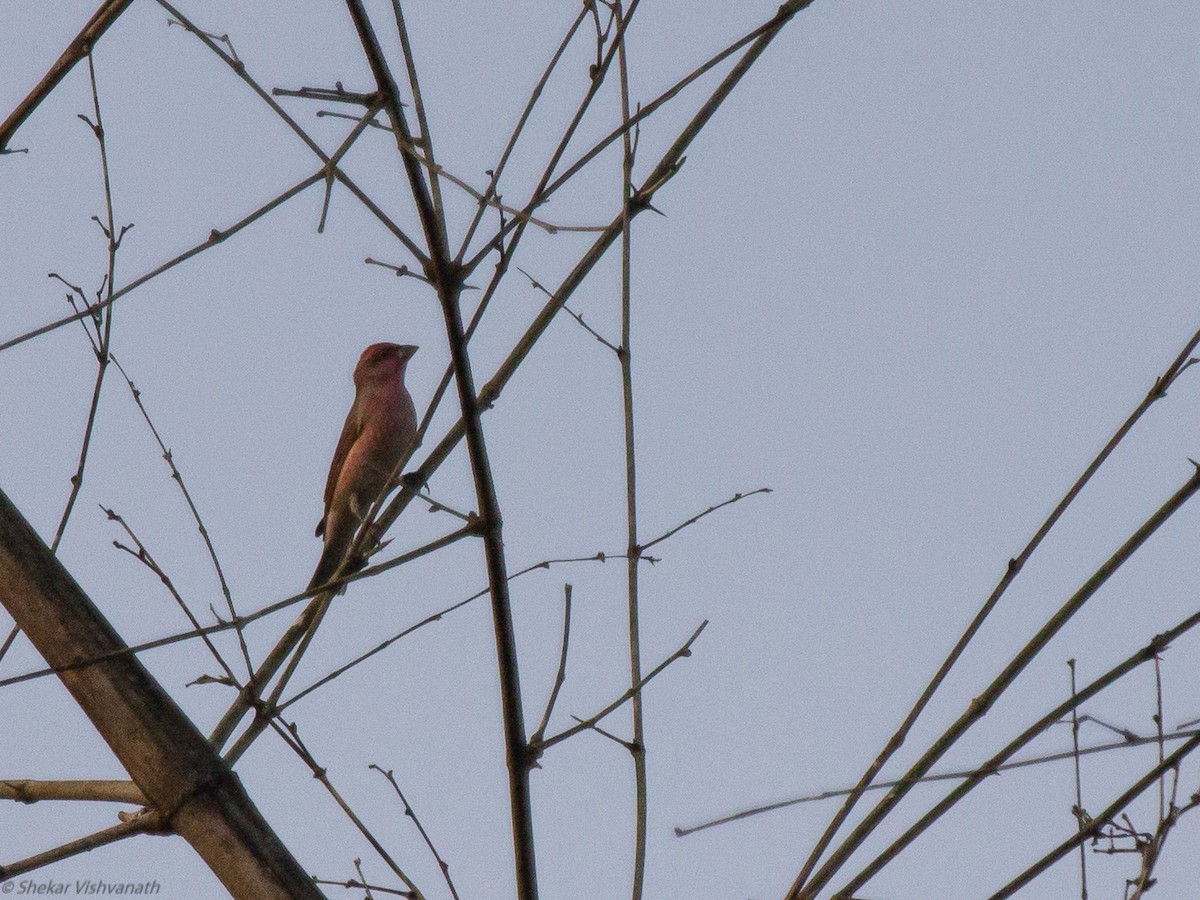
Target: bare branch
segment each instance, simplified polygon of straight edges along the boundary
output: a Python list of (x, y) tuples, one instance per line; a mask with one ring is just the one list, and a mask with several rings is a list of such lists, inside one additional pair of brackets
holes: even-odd
[[(200, 623), (176, 588), (172, 580), (160, 566), (121, 515), (117, 514), (114, 510), (101, 506), (108, 519), (116, 522), (136, 545), (136, 551), (115, 541), (114, 546), (127, 552), (144, 565), (159, 578), (194, 629), (201, 629)], [(230, 684), (240, 688), (240, 683), (230, 667), (208, 636), (204, 635), (202, 639), (211, 654), (225, 672)]]
[[(855, 877), (854, 883), (864, 883), (892, 859), (906, 846), (982, 781), (988, 775), (1045, 730), (1062, 721), (1063, 716), (1140, 666), (1152, 660), (1171, 643), (1200, 624), (1200, 611), (1178, 623), (1172, 628), (1155, 636), (1151, 641), (1053, 709), (1016, 737), (984, 763), (977, 774), (973, 774), (951, 792), (895, 840)], [(1125, 737), (1124, 744), (1131, 746), (1137, 743), (1137, 738)]]
[[(187, 717), (137, 660), (124, 657), (61, 673), (59, 677), (154, 808), (195, 849), (232, 894), (263, 898), (318, 898), (310, 880), (262, 818), (231, 771), (224, 766)], [(81, 659), (95, 658), (128, 648), (5, 495), (0, 491), (0, 599), (51, 667), (62, 667)]]
[(558, 695), (565, 681), (570, 632), (572, 593), (572, 585), (564, 584), (564, 595), (563, 633), (561, 643), (560, 657), (557, 671), (544, 713), (538, 726), (530, 737), (530, 745), (537, 746), (543, 739)]
[[(380, 102), (379, 95), (375, 92), (367, 93), (346, 91), (339, 81), (333, 89), (325, 88), (303, 87), (294, 90), (275, 87), (271, 92), (273, 96), (293, 97), (318, 100), (324, 102), (339, 102), (363, 106), (369, 108), (375, 108)], [(361, 116), (352, 116), (357, 121)]]
[[(622, 350), (606, 339), (588, 324), (581, 315), (577, 313), (564, 303), (562, 309), (571, 316), (589, 333), (598, 341), (619, 356)], [(518, 266), (517, 270), (531, 282), (532, 287), (549, 297), (553, 297), (552, 293), (530, 275), (527, 271)]]
[(57, 86), (78, 61), (88, 55), (98, 40), (129, 6), (133, 0), (107, 0), (100, 5), (84, 27), (37, 85), (0, 126), (0, 152), (6, 151), (14, 134), (28, 117)]
[(51, 781), (23, 779), (1, 779), (0, 784), (0, 799), (29, 804), (49, 800), (88, 801), (104, 801), (145, 806), (146, 800), (140, 789), (132, 781), (96, 780)]
[[(110, 307), (101, 317), (103, 325), (97, 320), (97, 341), (93, 346), (97, 361), (97, 371), (76, 470), (70, 480), (71, 489), (51, 546), (51, 553), (57, 552), (82, 485), (97, 414), (99, 401), (108, 365), (111, 342), (112, 312)], [(88, 122), (98, 143), (103, 189), (105, 201), (107, 227), (100, 224), (107, 240), (107, 270), (102, 290), (107, 289), (107, 306), (111, 305), (115, 276), (116, 256), (119, 240), (116, 236), (111, 185), (106, 143), (93, 58), (90, 51), (87, 55), (89, 77), (95, 122)]]
[(417, 894), (410, 890), (399, 890), (355, 880), (337, 881), (314, 877), (314, 884), (332, 886), (368, 891), (415, 900)]
[[(193, 34), (213, 52), (247, 84), (288, 126), (323, 163), (328, 164), (330, 159), (321, 148), (256, 80), (250, 76), (244, 63), (221, 49), (207, 32), (200, 29), (166, 0), (156, 0), (160, 5), (175, 17), (188, 32)], [(339, 167), (334, 170), (334, 175), (409, 251), (423, 266), (426, 258), (414, 241)]]
[(1050, 851), (992, 895), (988, 900), (999, 900), (1011, 896), (1083, 842), (1097, 835), (1100, 825), (1109, 821), (1154, 783), (1165, 773), (1178, 766), (1183, 759), (1200, 745), (1200, 733), (1190, 739), (1131, 786), (1105, 809), (1095, 817), (1095, 824), (1079, 831)]
[(1135, 532), (1047, 621), (955, 722), (942, 733), (901, 779), (901, 784), (891, 791), (863, 819), (806, 884), (794, 883), (788, 897), (812, 897), (822, 888), (861, 843), (916, 782), (972, 726), (987, 713), (993, 704), (1050, 640), (1124, 563), (1176, 512), (1200, 489), (1200, 467), (1195, 467), (1192, 476), (1154, 513)]
[(584, 719), (578, 719), (578, 724), (546, 739), (530, 749), (538, 756), (547, 749), (583, 731), (591, 728), (637, 694), (652, 680), (674, 662), (691, 655), (691, 646), (708, 625), (708, 620), (704, 620), (683, 645), (643, 677), (638, 684), (630, 688), (598, 712)]
[[(928, 774), (917, 780), (922, 784), (969, 779), (977, 783), (1000, 773), (1070, 760), (1085, 756), (1138, 747), (1156, 743), (1158, 739), (1156, 735), (1136, 737), (1133, 741), (1125, 740), (1061, 751), (1003, 763), (996, 763), (997, 755), (974, 769)], [(715, 827), (796, 806), (846, 796), (854, 791), (854, 787), (845, 787), (795, 797), (747, 808), (690, 826), (676, 826), (673, 830), (677, 837), (683, 837)], [(1185, 740), (1200, 733), (1200, 729), (1188, 729), (1163, 735), (1165, 741)], [(874, 782), (868, 789), (871, 793), (893, 788), (902, 783), (898, 780)]]
[(327, 769), (318, 763), (300, 737), (296, 723), (282, 723), (272, 718), (271, 726), (284, 742), (310, 770), (313, 776), (325, 789), (389, 868), (407, 887), (413, 900), (424, 900), (424, 895), (350, 806), (329, 779)]
[(644, 544), (639, 548), (642, 552), (666, 540), (705, 517), (720, 509), (738, 502), (749, 497), (759, 494), (771, 493), (772, 489), (767, 486), (744, 493), (740, 492), (734, 494), (730, 499), (709, 507), (703, 511), (699, 513)]
[(459, 896), (450, 875), (448, 863), (441, 857), (428, 834), (418, 818), (415, 812), (401, 790), (395, 778), (392, 770), (385, 770), (375, 764), (370, 764), (369, 768), (377, 771), (387, 779), (404, 806), (404, 814), (412, 820), (442, 872), (447, 885), (454, 900), (459, 900)]
[(138, 287), (207, 249), (220, 243), (313, 185), (324, 179), (324, 171), (320, 170), (272, 199), (224, 230), (212, 229), (206, 239), (115, 291), (103, 301), (78, 312), (34, 329), (0, 344), (0, 351), (6, 350), (80, 319), (94, 315)]
[[(177, 484), (205, 545), (210, 560), (215, 572), (232, 621), (238, 621), (238, 614), (223, 570), (206, 526), (175, 462), (173, 453), (166, 445), (151, 418), (143, 402), (141, 393), (115, 355), (111, 355), (112, 362), (125, 380), (132, 397), (162, 453), (163, 458), (171, 472), (171, 477)], [(241, 628), (237, 627), (237, 635), (239, 644), (248, 673), (252, 673), (253, 667)]]
[(1191, 365), (1190, 356), (1200, 343), (1200, 331), (1197, 331), (1163, 373), (1157, 377), (1149, 392), (1068, 490), (1020, 553), (1009, 561), (1004, 573), (900, 725), (862, 776), (856, 788), (835, 815), (811, 851), (793, 884), (791, 894), (796, 896), (865, 790), (872, 782), (887, 761), (904, 743), (908, 733), (958, 660), (1025, 564), (1093, 476), (1151, 405), (1164, 396), (1177, 377)]
[(146, 813), (63, 845), (6, 865), (0, 865), (0, 880), (9, 880), (17, 876), (138, 834), (155, 833), (164, 833), (160, 817), (152, 813)]

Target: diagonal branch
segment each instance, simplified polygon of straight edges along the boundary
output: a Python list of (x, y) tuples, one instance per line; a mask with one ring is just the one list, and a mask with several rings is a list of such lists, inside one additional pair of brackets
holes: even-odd
[[(329, 165), (331, 159), (321, 148), (270, 94), (249, 74), (245, 65), (241, 60), (223, 51), (216, 43), (210, 34), (200, 29), (167, 0), (155, 1), (177, 19), (184, 28), (198, 38), (243, 80), (288, 126), (324, 164)], [(425, 258), (418, 246), (339, 166), (333, 170), (333, 174), (409, 251), (418, 260), (424, 264)]]
[(1168, 772), (1178, 767), (1182, 760), (1200, 746), (1200, 733), (1189, 740), (1164, 759), (1131, 786), (1093, 819), (1092, 823), (1061, 843), (989, 897), (989, 900), (1001, 900), (1011, 896), (1085, 841), (1098, 835), (1100, 827), (1111, 820), (1141, 794)]
[[(1158, 735), (1150, 736), (1135, 736), (1129, 739), (1082, 747), (1006, 762), (998, 762), (1002, 755), (1015, 751), (1012, 744), (980, 766), (972, 769), (928, 774), (919, 779), (920, 783), (927, 784), (945, 781), (979, 781), (1001, 773), (1067, 760), (1075, 760), (1084, 756), (1144, 746), (1158, 741)], [(790, 798), (745, 809), (690, 826), (676, 826), (673, 830), (676, 837), (685, 837), (704, 830), (787, 808), (848, 795), (855, 789), (847, 787)], [(1175, 741), (1190, 738), (1200, 733), (1199, 729), (1186, 729), (1162, 735), (1164, 741)], [(898, 786), (900, 781), (882, 781), (873, 783), (868, 790), (874, 792)], [(876, 867), (876, 861), (888, 862), (891, 857), (890, 852), (886, 861), (881, 854), (871, 865), (870, 878), (883, 866)], [(964, 784), (954, 789), (956, 798), (970, 788)], [(861, 874), (868, 875), (867, 868)], [(925, 824), (924, 817), (919, 824)]]
[(428, 833), (400, 788), (392, 770), (385, 770), (373, 763), (368, 767), (377, 771), (386, 778), (403, 804), (405, 815), (412, 819), (414, 824), (442, 872), (448, 888), (454, 900), (459, 900), (459, 896), (449, 873), (449, 865), (439, 853)]
[(70, 315), (38, 327), (21, 335), (0, 343), (0, 352), (79, 320), (92, 317), (135, 289), (211, 247), (221, 243), (244, 228), (325, 178), (324, 169), (317, 172), (289, 188), (223, 230), (213, 229), (205, 239), (160, 265), (130, 282), (104, 299)]
[(431, 170), (429, 182), (433, 207), (437, 219), (442, 225), (444, 238), (445, 217), (433, 147), (432, 135), (430, 131), (416, 67), (407, 27), (399, 0), (392, 0), (392, 6), (416, 114), (420, 132), (420, 142)]
[(118, 824), (51, 849), (0, 867), (0, 880), (7, 881), (17, 876), (138, 834), (151, 833), (161, 833), (162, 821), (158, 815), (150, 813), (132, 817)]
[(526, 738), (514, 629), (503, 545), (501, 517), (481, 422), (481, 406), (476, 392), (459, 303), (462, 285), (462, 270), (450, 259), (444, 221), (438, 214), (419, 162), (402, 146), (413, 142), (400, 104), (399, 93), (361, 0), (347, 0), (347, 6), (379, 90), (383, 93), (397, 139), (398, 147), (430, 253), (427, 269), (442, 308), (477, 497), (482, 538), (492, 604), (509, 779), (517, 894), (521, 900), (536, 900), (538, 894), (529, 775), (532, 760)]
[[(385, 562), (365, 568), (353, 574), (331, 580), (328, 587), (310, 589), (274, 602), (251, 613), (211, 625), (163, 636), (134, 645), (115, 648), (96, 655), (82, 657), (47, 667), (0, 679), (0, 688), (40, 678), (86, 668), (101, 663), (232, 629), (238, 629), (309, 599), (321, 596), (324, 592), (396, 567), (476, 533), (473, 526), (468, 526)], [(242, 714), (255, 702), (250, 701), (241, 709)]]
[[(141, 393), (115, 355), (111, 355), (112, 362), (125, 380), (134, 401), (162, 453), (162, 457), (170, 469), (171, 477), (177, 484), (205, 545), (209, 558), (213, 565), (231, 620), (236, 620), (238, 615), (226, 578), (208, 531), (178, 468), (175, 463), (172, 451), (167, 447), (143, 403)], [(239, 626), (237, 633), (239, 644), (248, 673), (252, 673), (253, 667), (243, 633)]]
[(1200, 343), (1200, 331), (1197, 331), (1163, 373), (1157, 378), (1145, 397), (1114, 434), (1062, 498), (1019, 554), (1010, 560), (1003, 575), (930, 681), (904, 720), (862, 776), (855, 790), (846, 800), (812, 849), (793, 886), (794, 893), (804, 884), (853, 808), (887, 761), (904, 743), (912, 727), (1010, 585), (1050, 531), (1097, 471), (1151, 405), (1165, 396), (1174, 382), (1193, 362), (1191, 355)]
[(829, 857), (823, 866), (804, 884), (798, 878), (788, 893), (788, 898), (812, 898), (827, 883), (882, 820), (942, 755), (973, 725), (987, 713), (991, 706), (1050, 640), (1124, 563), (1176, 512), (1200, 489), (1200, 466), (1194, 465), (1195, 470), (1190, 478), (1157, 510), (1134, 533), (1060, 608), (1013, 658), (980, 695), (975, 698), (967, 709), (929, 748), (901, 779), (901, 784), (892, 790), (872, 809)]
[(265, 728), (276, 710), (261, 705), (259, 700), (267, 685), (310, 629), (316, 616), (322, 614), (335, 595), (346, 583), (373, 575), (436, 551), (474, 533), (474, 525), (469, 525), (380, 565), (361, 570), (353, 576), (335, 579), (324, 586), (310, 586), (309, 590), (265, 608), (240, 620), (243, 624), (311, 596), (313, 600), (277, 642), (217, 725), (209, 739), (215, 747), (222, 747), (236, 729), (246, 712), (257, 707), (258, 715), (225, 758), (233, 762)]
[(38, 84), (12, 112), (0, 127), (0, 152), (6, 151), (11, 138), (28, 117), (57, 86), (77, 62), (89, 54), (97, 41), (131, 4), (133, 0), (105, 0)]
[(592, 729), (596, 724), (642, 691), (645, 686), (674, 662), (683, 658), (690, 657), (692, 645), (708, 625), (708, 620), (703, 620), (686, 642), (638, 681), (637, 685), (632, 686), (596, 713), (584, 719), (577, 719), (577, 724), (548, 738), (531, 748), (532, 752), (539, 755), (551, 747), (583, 731)]
[[(1079, 706), (1145, 663), (1155, 659), (1174, 641), (1200, 624), (1200, 612), (1197, 612), (1156, 636), (1146, 645), (1098, 677), (1043, 716), (987, 760), (881, 852), (847, 885), (852, 890), (862, 885), (886, 865), (945, 812), (956, 804), (988, 776), (1002, 769), (1006, 761), (1023, 747), (1057, 723), (1069, 712), (1073, 713)], [(1136, 746), (1156, 739), (1141, 738), (1131, 733), (1124, 733), (1122, 742), (1079, 751), (1079, 755), (1119, 746)], [(1192, 732), (1175, 733), (1171, 738), (1190, 737)]]
[[(61, 673), (59, 677), (153, 807), (173, 831), (186, 838), (235, 898), (319, 898), (308, 876), (275, 835), (249, 799), (236, 776), (225, 766), (187, 717), (137, 659), (122, 655), (106, 662)], [(51, 667), (126, 649), (122, 640), (7, 497), (0, 491), (0, 599)]]

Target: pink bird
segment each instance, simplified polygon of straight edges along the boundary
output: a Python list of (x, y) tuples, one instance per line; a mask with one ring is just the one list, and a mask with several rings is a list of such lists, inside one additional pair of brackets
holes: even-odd
[(326, 582), (336, 573), (352, 543), (356, 533), (374, 501), (397, 483), (387, 484), (389, 478), (410, 449), (415, 438), (417, 425), (414, 403), (404, 384), (405, 366), (418, 347), (377, 342), (364, 350), (354, 371), (355, 399), (346, 419), (330, 468), (324, 494), (325, 513), (316, 528), (316, 536), (324, 536), (324, 549), (310, 583), (310, 589)]

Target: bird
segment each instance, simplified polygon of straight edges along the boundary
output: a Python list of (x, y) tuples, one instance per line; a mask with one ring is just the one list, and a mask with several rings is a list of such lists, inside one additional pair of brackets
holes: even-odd
[(363, 520), (374, 502), (398, 483), (389, 479), (399, 475), (395, 470), (410, 451), (416, 437), (417, 426), (414, 402), (404, 383), (406, 366), (418, 347), (385, 342), (370, 345), (362, 352), (354, 371), (355, 399), (346, 418), (329, 470), (324, 493), (324, 513), (315, 530), (316, 536), (324, 538), (323, 550), (309, 585), (311, 590), (327, 582), (339, 569)]

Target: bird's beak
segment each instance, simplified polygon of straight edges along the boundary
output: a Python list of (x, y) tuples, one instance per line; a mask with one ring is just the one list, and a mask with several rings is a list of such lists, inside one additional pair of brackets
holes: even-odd
[(406, 361), (412, 358), (419, 348), (415, 345), (399, 345), (399, 353), (402, 360)]

